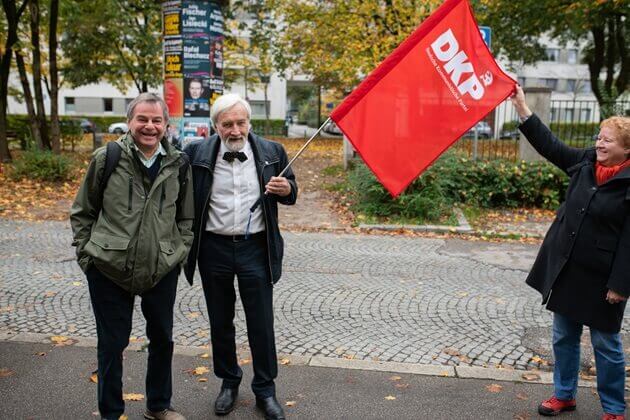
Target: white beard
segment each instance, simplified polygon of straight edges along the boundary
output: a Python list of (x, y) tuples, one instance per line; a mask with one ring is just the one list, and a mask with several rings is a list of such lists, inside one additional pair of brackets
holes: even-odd
[(222, 139), (222, 141), (228, 150), (234, 152), (241, 151), (245, 146), (246, 138), (241, 138), (240, 140), (236, 141), (229, 141)]

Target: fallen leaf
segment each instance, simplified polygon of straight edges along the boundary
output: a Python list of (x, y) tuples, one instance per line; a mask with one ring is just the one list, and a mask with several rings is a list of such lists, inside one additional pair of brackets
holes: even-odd
[(198, 356), (201, 358), (206, 359), (210, 357), (209, 353), (204, 353)]
[(389, 380), (394, 381), (398, 381), (402, 379), (400, 376), (394, 375), (389, 378)]
[(196, 334), (197, 336), (202, 338), (204, 337), (208, 337), (209, 334), (208, 331), (204, 330), (198, 330)]
[(385, 400), (392, 401), (392, 400), (396, 400), (396, 397), (392, 396), (393, 395), (389, 395), (385, 397)]
[(57, 293), (58, 292), (51, 291), (44, 293), (44, 297), (54, 297)]
[(68, 341), (68, 337), (62, 336), (51, 336), (50, 339), (53, 342), (57, 344), (60, 344), (65, 342)]
[(71, 285), (76, 286), (81, 286), (82, 284), (82, 282), (76, 281), (71, 283), (73, 284)]
[(123, 414), (123, 415), (120, 416), (118, 420), (128, 420), (128, 416)]
[(516, 394), (516, 398), (520, 400), (527, 400), (530, 398), (525, 394), (520, 392)]
[(449, 376), (449, 372), (447, 371), (443, 371), (438, 375), (441, 377), (447, 377)]
[(251, 361), (250, 359), (240, 359), (240, 364), (242, 365), (246, 365), (252, 362)]
[(486, 390), (489, 392), (493, 393), (497, 393), (501, 392), (503, 388), (501, 385), (495, 384), (491, 384), (486, 386)]
[(288, 365), (290, 364), (290, 360), (286, 358), (282, 358), (284, 359), (281, 359), (280, 364), (283, 365)]
[(287, 407), (291, 407), (295, 406), (296, 402), (297, 401), (286, 401), (285, 404)]
[(196, 367), (192, 372), (193, 375), (201, 375), (209, 372), (209, 370), (208, 368), (204, 366), (199, 366), (201, 367)]
[(541, 379), (540, 375), (539, 375), (535, 373), (525, 373), (521, 375), (522, 378), (527, 381), (537, 381)]
[(0, 377), (7, 377), (11, 376), (15, 374), (15, 372), (10, 369), (6, 368), (0, 368)]
[(123, 400), (126, 401), (141, 401), (144, 399), (144, 395), (143, 394), (131, 393), (125, 393), (127, 394), (123, 394)]
[(198, 382), (207, 382), (208, 380), (207, 378), (203, 377), (202, 378), (198, 378)]
[(188, 318), (192, 320), (197, 318), (201, 315), (200, 314), (199, 312), (192, 312), (188, 314), (187, 317)]
[(394, 385), (396, 388), (401, 389), (405, 389), (409, 387), (409, 384), (403, 383), (398, 383)]

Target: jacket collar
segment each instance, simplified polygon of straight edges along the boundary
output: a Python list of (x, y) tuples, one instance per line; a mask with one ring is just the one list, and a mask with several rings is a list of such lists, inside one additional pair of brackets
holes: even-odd
[[(204, 166), (210, 168), (214, 168), (221, 142), (217, 133), (206, 139), (198, 141), (197, 148), (192, 165)], [(248, 135), (248, 142), (250, 143), (255, 160), (258, 167), (278, 159), (277, 153), (269, 146), (266, 140), (250, 131)]]
[[(169, 144), (168, 140), (164, 137), (159, 141), (166, 155), (163, 161), (163, 164), (169, 163), (179, 157), (179, 152), (176, 148)], [(131, 155), (133, 154), (134, 144), (135, 144), (133, 138), (129, 132), (117, 140), (122, 147), (123, 151)]]

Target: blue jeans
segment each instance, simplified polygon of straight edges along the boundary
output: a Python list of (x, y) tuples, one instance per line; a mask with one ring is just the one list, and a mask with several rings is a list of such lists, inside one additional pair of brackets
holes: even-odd
[[(604, 413), (617, 414), (624, 414), (625, 410), (624, 390), (625, 386), (625, 363), (621, 339), (619, 333), (607, 333), (591, 328), (591, 341), (594, 350), (597, 375), (597, 387)], [(554, 395), (561, 400), (570, 400), (575, 398), (577, 392), (578, 376), (580, 357), (580, 339), (584, 325), (572, 321), (568, 318), (554, 312), (553, 325), (553, 348), (555, 360), (554, 373)]]

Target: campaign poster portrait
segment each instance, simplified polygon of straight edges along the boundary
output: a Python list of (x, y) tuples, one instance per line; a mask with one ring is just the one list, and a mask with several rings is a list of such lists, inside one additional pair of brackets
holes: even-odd
[(187, 77), (209, 77), (210, 71), (210, 40), (207, 38), (199, 36), (188, 38), (187, 36), (183, 41), (184, 74)]
[(180, 38), (176, 38), (172, 39), (164, 39), (164, 79), (179, 78), (183, 78), (183, 40)]
[(184, 116), (197, 117), (204, 117), (209, 118), (210, 106), (210, 100), (212, 92), (211, 87), (211, 79), (205, 78), (193, 78), (184, 78)]
[(171, 37), (180, 37), (182, 32), (181, 27), (181, 0), (162, 1), (162, 32), (165, 39)]
[(210, 123), (209, 118), (185, 118), (182, 129), (182, 139), (181, 143), (183, 149), (188, 144), (193, 141), (207, 138), (210, 134)]
[(210, 62), (210, 78), (222, 78), (223, 74), (223, 37), (216, 37), (211, 39), (210, 46), (210, 52), (209, 56)]
[(163, 96), (168, 108), (170, 118), (171, 117), (182, 117), (184, 111), (183, 96), (184, 98), (183, 83), (183, 79), (164, 79), (164, 88)]

